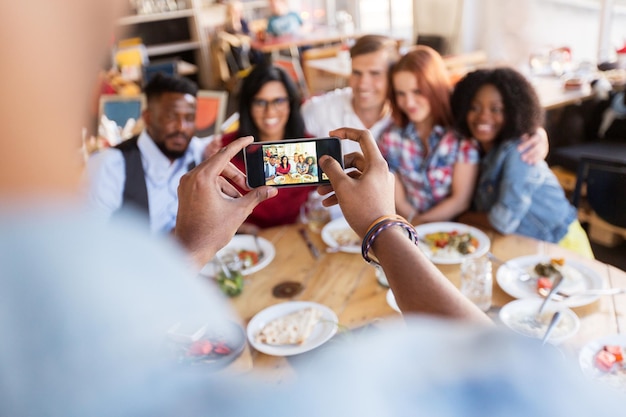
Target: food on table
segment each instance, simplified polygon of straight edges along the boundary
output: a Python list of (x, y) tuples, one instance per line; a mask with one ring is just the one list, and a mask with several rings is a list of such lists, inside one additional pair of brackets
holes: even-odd
[(200, 361), (204, 362), (209, 361), (214, 361), (231, 354), (233, 350), (225, 340), (217, 339), (213, 340), (205, 339), (201, 339), (188, 346), (185, 355), (187, 359), (194, 361)]
[(551, 262), (543, 263), (539, 263), (535, 265), (534, 270), (538, 276), (546, 277), (550, 278), (561, 273), (561, 268), (565, 264), (564, 259), (560, 258), (554, 258), (549, 260)]
[(276, 184), (281, 184), (285, 182), (285, 177), (280, 175), (276, 175), (278, 176), (275, 176), (274, 181)]
[(541, 294), (541, 290), (545, 290), (549, 291), (552, 289), (553, 283), (551, 279), (546, 277), (539, 277), (537, 280), (537, 289), (540, 294)]
[(447, 252), (450, 254), (456, 254), (467, 255), (475, 252), (479, 245), (479, 241), (469, 233), (460, 233), (455, 230), (447, 232), (438, 232), (426, 234), (424, 240), (432, 252), (439, 255), (443, 252)]
[(308, 174), (304, 174), (303, 173), (302, 178), (305, 182), (311, 182), (315, 179), (314, 178), (312, 175)]
[(555, 278), (560, 274), (564, 277), (564, 283), (563, 288), (568, 286), (572, 289), (571, 287), (582, 282), (583, 278), (580, 272), (566, 264), (565, 259), (561, 258), (553, 258), (546, 262), (542, 262), (535, 264), (532, 270), (536, 277), (536, 289), (540, 294), (551, 289)]
[(297, 180), (299, 180), (301, 177), (302, 176), (298, 173), (294, 173), (290, 174), (292, 179)]
[(321, 318), (322, 312), (314, 307), (311, 307), (293, 312), (275, 319), (266, 324), (256, 336), (257, 343), (263, 343), (271, 345), (282, 345), (303, 344), (311, 334), (314, 328)]
[(244, 268), (249, 268), (257, 264), (259, 260), (259, 256), (258, 252), (250, 250), (241, 250), (237, 253), (239, 258), (242, 262)]
[(624, 373), (623, 352), (623, 348), (618, 345), (604, 345), (602, 349), (595, 355), (594, 363), (597, 368), (604, 372), (610, 372), (614, 370), (617, 372)]
[(361, 246), (361, 240), (357, 234), (350, 228), (344, 228), (340, 229), (331, 230), (330, 233), (331, 237), (336, 241), (338, 246)]
[(230, 297), (233, 297), (238, 295), (242, 292), (243, 288), (243, 277), (240, 271), (236, 270), (228, 270), (228, 276), (225, 271), (221, 270), (218, 274), (216, 278), (219, 286), (223, 293)]

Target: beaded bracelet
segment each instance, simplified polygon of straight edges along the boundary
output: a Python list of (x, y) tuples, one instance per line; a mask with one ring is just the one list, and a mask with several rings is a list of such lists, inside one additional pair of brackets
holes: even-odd
[(383, 231), (391, 227), (396, 226), (401, 227), (407, 231), (409, 237), (416, 246), (418, 243), (418, 237), (415, 228), (400, 216), (390, 217), (392, 216), (384, 216), (370, 227), (363, 240), (362, 247), (362, 255), (367, 263), (379, 265), (379, 263), (369, 257), (369, 252), (374, 241), (379, 235)]

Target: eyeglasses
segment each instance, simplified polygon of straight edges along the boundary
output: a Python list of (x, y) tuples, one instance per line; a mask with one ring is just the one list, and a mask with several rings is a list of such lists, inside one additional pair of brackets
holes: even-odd
[(275, 110), (284, 110), (288, 108), (289, 103), (289, 99), (286, 97), (280, 97), (270, 101), (263, 99), (252, 99), (252, 109), (258, 111), (264, 111), (270, 106)]

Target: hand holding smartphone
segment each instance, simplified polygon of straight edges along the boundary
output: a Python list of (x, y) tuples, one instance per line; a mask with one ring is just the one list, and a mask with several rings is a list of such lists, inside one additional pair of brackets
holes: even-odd
[(329, 180), (327, 176), (319, 166), (318, 162), (321, 155), (329, 155), (335, 159), (343, 166), (343, 160), (340, 139), (335, 137), (315, 138), (294, 139), (271, 142), (255, 142), (247, 146), (244, 150), (244, 158), (248, 185), (253, 188), (265, 185), (281, 187), (286, 186), (300, 186), (328, 184)]

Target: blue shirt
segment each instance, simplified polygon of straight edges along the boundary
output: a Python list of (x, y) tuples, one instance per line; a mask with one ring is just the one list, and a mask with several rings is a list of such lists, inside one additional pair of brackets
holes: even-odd
[(618, 415), (624, 401), (623, 394), (583, 379), (576, 360), (563, 359), (534, 341), (494, 328), (479, 328), (463, 323), (405, 316), (406, 324), (389, 325), (333, 341), (292, 361), (297, 377), (276, 381), (259, 371), (244, 374), (210, 373), (202, 366), (178, 366), (164, 345), (168, 329), (180, 321), (195, 329), (213, 319), (217, 323), (234, 319), (230, 307), (211, 281), (193, 275), (180, 248), (163, 236), (151, 236), (129, 223), (98, 224), (80, 208), (53, 208), (39, 201), (30, 208), (8, 212), (6, 200), (0, 204), (0, 374), (0, 416), (80, 417), (91, 416), (123, 417), (131, 415), (161, 417), (177, 415), (220, 416), (352, 416), (369, 417), (392, 416), (482, 417), (561, 416), (576, 417)]
[(267, 33), (268, 33), (274, 36), (280, 36), (293, 34), (297, 33), (302, 25), (302, 21), (300, 17), (297, 13), (293, 12), (288, 12), (287, 14), (278, 16), (274, 15), (268, 19), (267, 29)]
[(479, 211), (488, 212), (488, 218), (493, 227), (503, 234), (515, 233), (551, 242), (556, 244), (566, 235), (569, 226), (577, 217), (576, 209), (570, 204), (561, 186), (545, 161), (532, 165), (525, 163), (517, 149), (520, 139), (506, 141), (490, 150), (481, 161), (481, 171), (474, 199), (475, 208)]
[[(150, 228), (153, 233), (169, 233), (175, 226), (178, 204), (177, 188), (181, 178), (188, 170), (189, 163), (193, 161), (197, 164), (201, 161), (204, 144), (197, 138), (192, 139), (186, 152), (183, 156), (172, 163), (158, 148), (145, 130), (140, 134), (137, 144), (141, 153), (142, 163), (145, 174), (150, 216)], [(97, 210), (105, 219), (109, 219), (121, 207), (126, 176), (125, 169), (125, 162), (121, 151), (114, 148), (108, 148), (91, 156), (87, 164), (88, 183), (87, 188), (87, 198), (89, 205)]]

